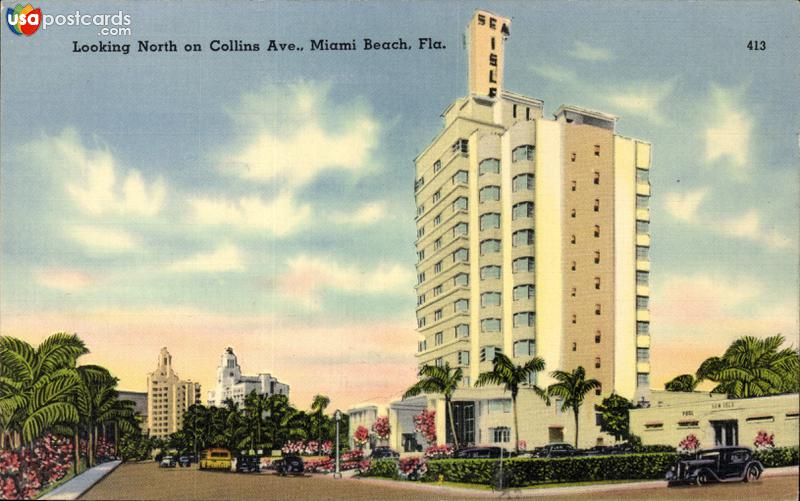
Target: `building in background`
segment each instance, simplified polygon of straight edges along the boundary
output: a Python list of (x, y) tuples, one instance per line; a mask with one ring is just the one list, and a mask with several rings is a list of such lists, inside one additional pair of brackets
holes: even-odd
[[(510, 20), (479, 9), (468, 26), (468, 95), (453, 102), (443, 113), (443, 130), (416, 159), (415, 199), (416, 211), (418, 365), (448, 365), (464, 369), (463, 387), (454, 396), (455, 427), (461, 443), (495, 444), (513, 448), (510, 396), (498, 388), (473, 388), (480, 373), (491, 370), (496, 353), (504, 353), (519, 365), (536, 355), (544, 359), (547, 368), (534, 382), (542, 387), (552, 383), (549, 372), (584, 367), (588, 377), (600, 380), (602, 387), (586, 399), (581, 412), (581, 446), (591, 446), (609, 439), (596, 426), (593, 404), (613, 392), (630, 399), (649, 398), (649, 256), (650, 144), (615, 133), (616, 116), (575, 106), (560, 106), (552, 119), (545, 117), (542, 101), (503, 89), (504, 45), (510, 33)], [(530, 446), (571, 439), (574, 428), (570, 413), (562, 413), (558, 402), (548, 408), (528, 387), (519, 393), (520, 438)], [(438, 436), (444, 436), (446, 414), (442, 400), (427, 396), (392, 404), (392, 423), (400, 427), (409, 421), (408, 413), (425, 408), (436, 408)], [(399, 448), (401, 431), (393, 444)]]
[(192, 405), (201, 403), (201, 385), (190, 380), (181, 380), (172, 367), (172, 359), (166, 347), (160, 350), (157, 369), (148, 375), (147, 388), (147, 425), (151, 436), (158, 437), (165, 437), (181, 429), (183, 424), (183, 417), (186, 410)]
[(126, 400), (131, 401), (135, 404), (134, 411), (136, 412), (138, 421), (142, 432), (146, 433), (148, 429), (148, 392), (140, 392), (126, 391), (120, 390), (118, 394), (120, 400)]
[(217, 383), (216, 388), (208, 392), (208, 405), (220, 407), (224, 406), (226, 400), (230, 398), (233, 402), (243, 405), (246, 396), (254, 391), (258, 394), (265, 395), (272, 395), (279, 394), (289, 396), (289, 385), (280, 382), (274, 377), (267, 373), (260, 373), (256, 376), (245, 376), (241, 374), (241, 369), (232, 348), (228, 346), (222, 356), (220, 364), (217, 369)]

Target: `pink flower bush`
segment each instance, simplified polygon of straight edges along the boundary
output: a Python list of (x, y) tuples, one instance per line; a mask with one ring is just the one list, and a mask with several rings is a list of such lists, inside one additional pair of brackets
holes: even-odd
[(527, 449), (527, 442), (524, 440), (519, 440), (518, 443), (518, 449), (521, 451), (526, 451)]
[(398, 464), (399, 473), (402, 478), (413, 480), (419, 479), (427, 472), (427, 466), (424, 458), (415, 456), (413, 457), (407, 457), (400, 460)]
[(367, 442), (369, 437), (369, 431), (363, 426), (359, 426), (355, 431), (353, 435), (353, 439), (355, 444), (359, 449), (363, 449)]
[(331, 441), (320, 442), (313, 440), (307, 442), (301, 440), (299, 441), (289, 441), (282, 447), (281, 451), (285, 454), (293, 454), (310, 456), (317, 455), (328, 455), (331, 453), (333, 446)]
[(73, 449), (69, 439), (56, 437), (48, 434), (44, 437), (35, 441), (32, 447), (23, 447), (18, 451), (0, 451), (0, 493), (3, 499), (28, 499), (35, 498), (41, 490), (57, 482), (66, 476), (72, 467)]
[(376, 419), (372, 426), (372, 430), (376, 433), (377, 437), (382, 440), (388, 440), (390, 436), (391, 429), (388, 416), (381, 416)]
[(429, 444), (434, 444), (437, 438), (436, 434), (435, 417), (435, 411), (424, 410), (419, 414), (414, 417), (414, 427), (415, 431), (421, 434)]
[(688, 452), (694, 452), (700, 448), (700, 442), (694, 434), (690, 434), (683, 439), (678, 445), (678, 447), (681, 451)]
[(424, 457), (430, 459), (443, 459), (452, 458), (454, 451), (452, 446), (447, 444), (441, 445), (433, 445), (429, 447), (425, 450)]
[(769, 449), (775, 447), (774, 438), (774, 434), (768, 434), (763, 430), (758, 432), (755, 438), (754, 442), (754, 446), (758, 449)]

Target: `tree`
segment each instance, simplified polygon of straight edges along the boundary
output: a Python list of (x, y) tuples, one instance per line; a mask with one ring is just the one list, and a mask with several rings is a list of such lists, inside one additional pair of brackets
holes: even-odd
[(693, 392), (701, 380), (696, 379), (694, 375), (688, 374), (683, 374), (674, 378), (665, 384), (665, 390), (672, 392)]
[(541, 357), (534, 357), (522, 365), (515, 365), (505, 354), (497, 353), (494, 358), (492, 371), (481, 373), (476, 381), (475, 386), (498, 385), (504, 386), (504, 390), (511, 393), (513, 415), (514, 421), (515, 451), (519, 453), (519, 443), (517, 401), (520, 386), (528, 384), (535, 394), (549, 403), (546, 391), (534, 384), (529, 383), (533, 376), (544, 369), (545, 363)]
[(324, 440), (331, 438), (331, 419), (323, 413), (330, 403), (330, 398), (324, 395), (319, 394), (314, 396), (311, 407), (312, 411), (308, 416), (309, 425), (308, 436), (315, 438), (320, 445)]
[(605, 432), (615, 437), (616, 440), (627, 440), (630, 438), (629, 423), (629, 410), (634, 407), (633, 403), (625, 398), (613, 392), (609, 397), (605, 398), (600, 405), (596, 405), (595, 409), (600, 413), (601, 431)]
[(270, 448), (271, 444), (266, 448), (267, 442), (263, 439), (262, 430), (267, 412), (269, 395), (263, 394), (259, 394), (254, 390), (245, 398), (244, 417), (248, 425), (250, 438), (250, 449)]
[(567, 372), (558, 370), (551, 373), (551, 376), (559, 382), (553, 384), (548, 387), (548, 395), (563, 398), (562, 410), (573, 410), (575, 425), (575, 448), (578, 448), (579, 427), (579, 410), (585, 398), (586, 394), (593, 390), (601, 387), (601, 383), (595, 379), (586, 379), (585, 369), (581, 366), (579, 366), (571, 372)]
[(421, 379), (409, 388), (402, 397), (407, 398), (423, 394), (441, 394), (444, 396), (446, 408), (449, 415), (449, 425), (452, 438), (453, 437), (455, 448), (459, 449), (458, 439), (455, 428), (451, 398), (463, 378), (463, 373), (461, 368), (452, 369), (448, 362), (441, 367), (433, 365), (425, 365), (420, 369), (418, 375)]
[(718, 384), (711, 392), (727, 394), (731, 398), (748, 398), (794, 392), (798, 391), (798, 372), (800, 368), (797, 351), (792, 347), (780, 349), (785, 340), (780, 334), (762, 339), (751, 336), (745, 336), (733, 342), (721, 357), (712, 357), (704, 361), (698, 369), (696, 375), (699, 380), (707, 379)]

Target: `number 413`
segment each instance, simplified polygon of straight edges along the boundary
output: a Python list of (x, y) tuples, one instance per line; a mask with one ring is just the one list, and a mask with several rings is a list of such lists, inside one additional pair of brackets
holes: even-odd
[(761, 51), (766, 50), (766, 42), (762, 40), (761, 41), (757, 40), (750, 40), (747, 45), (748, 50), (757, 50), (755, 51), (763, 50)]

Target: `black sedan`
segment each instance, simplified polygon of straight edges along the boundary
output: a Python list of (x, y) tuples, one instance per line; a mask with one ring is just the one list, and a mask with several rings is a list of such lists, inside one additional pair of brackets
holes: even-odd
[(567, 443), (552, 443), (536, 449), (532, 452), (534, 457), (568, 457), (580, 455), (580, 451), (576, 450), (573, 446)]
[(765, 469), (759, 461), (754, 459), (751, 449), (744, 447), (722, 447), (714, 449), (702, 450), (688, 458), (680, 460), (667, 472), (666, 477), (670, 485), (685, 483), (693, 483), (699, 485), (715, 482), (733, 482), (740, 481), (749, 482), (758, 480)]
[(388, 447), (380, 446), (373, 449), (370, 455), (370, 459), (382, 459), (399, 458), (400, 454), (396, 451)]

